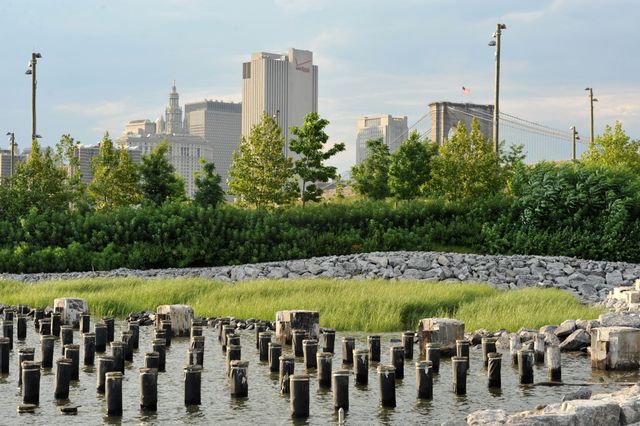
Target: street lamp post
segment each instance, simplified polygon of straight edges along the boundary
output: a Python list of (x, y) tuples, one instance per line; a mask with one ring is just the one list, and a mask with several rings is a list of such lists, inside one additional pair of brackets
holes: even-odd
[(588, 87), (584, 90), (589, 92), (590, 106), (590, 142), (593, 143), (594, 137), (594, 108), (593, 104), (598, 101), (598, 99), (593, 97), (593, 89), (592, 87)]
[(502, 30), (507, 29), (505, 24), (498, 23), (496, 26), (496, 31), (493, 35), (493, 40), (490, 41), (489, 46), (496, 46), (495, 57), (495, 85), (494, 100), (493, 123), (493, 132), (494, 150), (497, 154), (499, 151), (499, 93), (500, 71), (501, 34)]
[(572, 161), (576, 162), (576, 141), (580, 139), (577, 130), (575, 126), (571, 126), (569, 130), (572, 130)]
[(33, 52), (32, 57), (29, 63), (29, 66), (25, 73), (27, 75), (32, 75), (32, 141), (36, 138), (37, 133), (36, 128), (36, 89), (37, 85), (36, 72), (37, 59), (42, 58), (41, 53)]

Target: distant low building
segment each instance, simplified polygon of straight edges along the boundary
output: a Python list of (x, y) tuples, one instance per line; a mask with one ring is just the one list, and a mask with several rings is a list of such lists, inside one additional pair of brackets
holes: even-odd
[(152, 122), (146, 118), (142, 120), (137, 120), (129, 121), (125, 127), (124, 134), (127, 135), (141, 135), (156, 134), (156, 123)]
[(399, 148), (403, 141), (407, 139), (408, 135), (408, 120), (407, 116), (401, 117), (394, 117), (390, 115), (383, 115), (379, 116), (369, 117), (366, 116), (358, 119), (356, 133), (356, 164), (360, 163), (368, 156), (368, 150), (366, 146), (367, 141), (375, 139), (382, 139), (385, 144), (389, 147), (390, 152), (393, 152)]
[[(11, 176), (11, 162), (12, 162), (10, 150), (0, 150), (0, 184)], [(20, 154), (14, 151), (13, 166), (14, 174), (17, 169), (18, 164), (26, 160), (28, 157), (25, 153)]]

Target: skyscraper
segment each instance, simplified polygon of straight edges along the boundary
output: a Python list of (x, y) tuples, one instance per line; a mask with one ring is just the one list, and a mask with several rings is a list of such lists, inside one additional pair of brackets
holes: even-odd
[(157, 133), (176, 134), (180, 134), (184, 133), (183, 129), (182, 114), (182, 110), (179, 104), (179, 96), (176, 89), (175, 79), (173, 82), (172, 90), (169, 95), (169, 104), (166, 108), (165, 113), (165, 128), (163, 132), (159, 131)]
[(390, 115), (383, 115), (372, 117), (363, 117), (358, 119), (356, 133), (356, 163), (358, 164), (364, 160), (368, 154), (366, 143), (369, 140), (382, 138), (384, 143), (389, 147), (390, 152), (393, 152), (399, 148), (403, 141), (407, 139), (408, 135), (408, 121), (407, 116), (401, 117), (393, 117)]
[(247, 138), (253, 126), (259, 123), (264, 113), (275, 117), (285, 137), (285, 154), (289, 155), (288, 144), (290, 137), (289, 127), (294, 126), (300, 126), (307, 114), (318, 111), (318, 66), (313, 64), (313, 55), (311, 51), (301, 50), (290, 48), (287, 54), (278, 54), (262, 52), (253, 53), (250, 62), (243, 63), (242, 125), (242, 135)]

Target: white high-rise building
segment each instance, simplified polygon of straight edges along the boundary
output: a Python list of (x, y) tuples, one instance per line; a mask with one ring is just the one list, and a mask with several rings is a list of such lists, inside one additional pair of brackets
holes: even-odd
[(202, 137), (212, 148), (213, 162), (216, 168), (216, 172), (222, 177), (221, 185), (225, 192), (228, 188), (227, 181), (228, 173), (232, 160), (232, 154), (239, 146), (241, 139), (241, 128), (242, 104), (240, 103), (205, 100), (206, 101), (185, 104), (185, 113), (184, 128), (189, 134)]
[[(80, 145), (75, 149), (74, 154), (77, 159), (81, 175), (81, 181), (88, 185), (93, 179), (94, 177), (92, 168), (93, 158), (98, 157), (100, 152), (100, 143), (92, 145)], [(136, 164), (140, 164), (141, 160), (141, 150), (136, 146), (126, 146), (125, 148), (129, 154), (133, 163)], [(113, 149), (120, 149), (116, 145)]]
[(289, 155), (288, 144), (290, 137), (289, 127), (294, 126), (300, 126), (307, 114), (318, 111), (318, 66), (313, 64), (313, 55), (311, 51), (301, 50), (290, 48), (287, 54), (278, 54), (262, 52), (253, 53), (250, 62), (243, 63), (242, 122), (242, 135), (247, 138), (252, 128), (259, 123), (264, 113), (275, 116), (286, 140), (285, 154)]
[(20, 154), (20, 152), (16, 149), (14, 150), (13, 161), (10, 150), (0, 150), (0, 185), (5, 180), (11, 177), (12, 168), (12, 160), (13, 162), (13, 172), (15, 173), (18, 167), (18, 164), (22, 162), (27, 160), (28, 156), (24, 153)]
[(366, 141), (374, 139), (383, 139), (383, 141), (389, 148), (390, 152), (397, 150), (400, 146), (408, 137), (408, 121), (407, 116), (401, 117), (393, 117), (390, 115), (382, 115), (380, 116), (359, 118), (357, 122), (356, 137), (356, 163), (359, 164), (367, 157), (368, 153), (366, 146)]

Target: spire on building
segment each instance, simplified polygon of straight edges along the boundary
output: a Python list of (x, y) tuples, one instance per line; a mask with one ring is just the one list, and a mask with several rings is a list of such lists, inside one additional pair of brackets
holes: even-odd
[(165, 133), (170, 134), (180, 134), (184, 133), (183, 129), (182, 114), (182, 110), (179, 104), (179, 94), (177, 93), (175, 80), (174, 79), (171, 93), (169, 95), (169, 104), (165, 111), (166, 120), (165, 118)]

